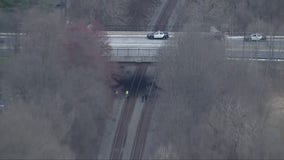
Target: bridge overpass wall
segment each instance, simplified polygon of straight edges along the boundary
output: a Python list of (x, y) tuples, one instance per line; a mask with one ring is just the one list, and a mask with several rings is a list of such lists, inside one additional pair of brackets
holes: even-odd
[[(159, 52), (159, 48), (166, 45), (170, 45), (172, 41), (160, 40), (148, 40), (145, 36), (147, 32), (130, 32), (124, 31), (120, 32), (114, 31), (107, 31), (107, 35), (109, 43), (111, 48), (108, 53), (108, 55), (112, 61), (125, 62), (158, 62), (160, 53)], [(232, 37), (225, 37), (226, 54), (223, 56), (235, 60), (243, 60), (247, 59), (252, 60), (265, 60), (284, 61), (284, 36), (274, 36), (272, 37), (268, 36), (267, 42), (243, 42), (243, 36), (236, 36)], [(0, 56), (9, 56), (9, 54), (13, 53), (20, 48), (18, 44), (19, 37), (25, 34), (5, 33), (0, 33)], [(170, 37), (173, 37), (176, 32), (174, 33), (170, 33)]]

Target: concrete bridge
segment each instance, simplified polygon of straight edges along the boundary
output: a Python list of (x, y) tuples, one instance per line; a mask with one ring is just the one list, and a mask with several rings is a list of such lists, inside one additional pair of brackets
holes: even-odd
[(157, 62), (159, 57), (158, 55), (159, 49), (157, 48), (113, 48), (115, 49), (110, 49), (109, 52), (111, 55), (111, 59), (112, 61), (123, 62)]
[[(169, 40), (150, 40), (145, 37), (148, 32), (127, 32), (108, 31), (106, 35), (108, 38), (108, 43), (111, 48), (108, 52), (111, 57), (111, 61), (124, 62), (158, 62), (160, 53), (159, 52), (160, 48), (167, 45), (175, 45), (173, 41), (170, 40), (179, 33), (170, 33), (170, 37)], [(284, 36), (268, 36), (267, 41), (261, 42), (244, 42), (242, 36), (235, 36), (231, 37), (227, 36), (224, 41), (226, 48), (226, 53), (227, 54), (223, 55), (229, 59), (240, 59), (259, 60), (263, 60), (284, 61)], [(18, 35), (22, 36), (25, 34), (5, 33), (0, 33), (0, 56), (7, 56), (15, 51), (18, 41), (19, 36)]]

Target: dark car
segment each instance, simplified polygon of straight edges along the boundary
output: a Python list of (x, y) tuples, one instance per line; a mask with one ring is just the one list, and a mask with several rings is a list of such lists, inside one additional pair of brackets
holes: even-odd
[(255, 33), (244, 37), (244, 41), (265, 41), (266, 40), (266, 36), (263, 34), (259, 33)]
[(156, 32), (155, 32), (147, 34), (147, 38), (150, 39), (168, 39), (169, 37), (169, 36), (168, 32), (158, 31)]

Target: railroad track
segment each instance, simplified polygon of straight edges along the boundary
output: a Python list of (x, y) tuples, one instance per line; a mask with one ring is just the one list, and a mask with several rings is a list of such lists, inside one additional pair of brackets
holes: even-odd
[(148, 131), (151, 118), (154, 107), (155, 100), (153, 97), (152, 101), (146, 101), (143, 108), (142, 113), (136, 133), (131, 153), (130, 159), (133, 159), (138, 160), (142, 159), (144, 151), (144, 148), (146, 141)]
[[(146, 64), (140, 64), (135, 71), (135, 75), (132, 81), (130, 92), (130, 96), (125, 105), (122, 111), (118, 124), (113, 143), (111, 152), (110, 159), (122, 159), (124, 146), (125, 146), (127, 136), (128, 128), (132, 113), (134, 109), (135, 103), (137, 99), (141, 81), (146, 72), (147, 68)], [(147, 101), (144, 106), (142, 112), (137, 129), (133, 145), (131, 152), (130, 159), (142, 159), (146, 139), (150, 121), (154, 105)], [(154, 30), (165, 30), (168, 23), (169, 18), (177, 3), (177, 0), (169, 0), (165, 6), (154, 27)]]
[(158, 20), (157, 21), (154, 26), (154, 30), (165, 30), (168, 24), (168, 21), (176, 5), (178, 0), (168, 0), (163, 10), (159, 16)]
[(125, 146), (127, 135), (129, 123), (130, 122), (132, 113), (134, 109), (135, 103), (138, 97), (139, 90), (141, 86), (141, 82), (145, 74), (147, 69), (147, 65), (145, 64), (142, 64), (138, 65), (131, 83), (131, 86), (129, 92), (129, 96), (125, 104), (125, 106), (123, 106), (122, 113), (119, 120), (114, 139), (110, 156), (110, 159), (122, 159), (123, 154), (123, 150)]
[[(146, 101), (144, 105), (140, 119), (138, 125), (134, 141), (131, 152), (130, 159), (133, 159), (138, 160), (143, 158), (144, 148), (146, 141), (147, 135), (152, 114), (155, 104), (155, 98), (154, 100), (153, 95), (150, 90), (148, 97), (149, 96), (151, 95), (152, 99), (151, 100), (153, 101)], [(177, 0), (168, 0), (167, 3), (164, 8), (156, 23), (154, 27), (154, 30), (165, 30), (168, 23), (169, 18), (173, 11), (177, 3)], [(154, 81), (152, 84), (151, 89), (152, 89)]]

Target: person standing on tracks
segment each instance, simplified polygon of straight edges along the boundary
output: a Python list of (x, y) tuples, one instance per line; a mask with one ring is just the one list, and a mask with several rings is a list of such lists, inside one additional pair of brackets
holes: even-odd
[(144, 100), (147, 101), (148, 97), (148, 95), (146, 93), (144, 96)]
[(130, 97), (129, 96), (129, 91), (127, 90), (126, 89), (125, 94), (126, 98)]

